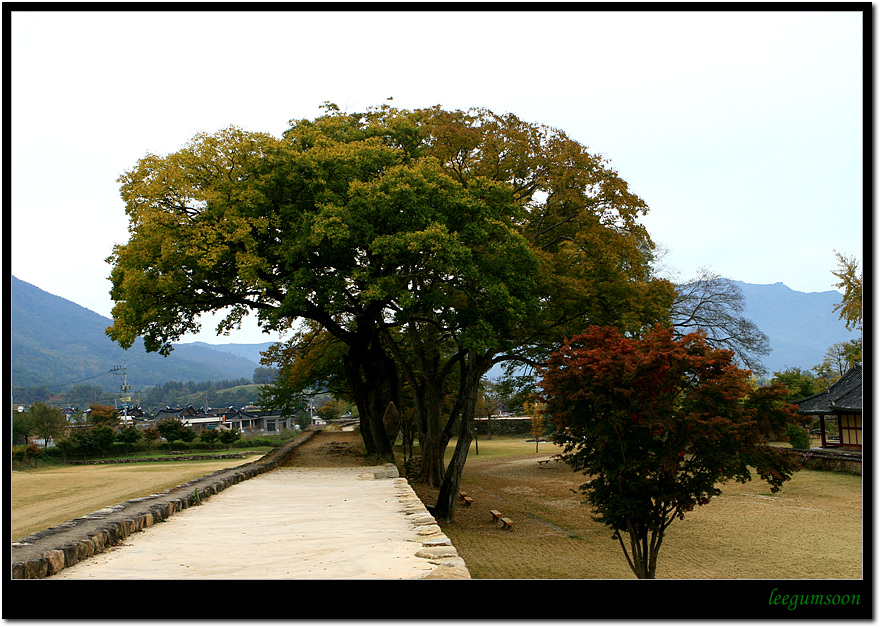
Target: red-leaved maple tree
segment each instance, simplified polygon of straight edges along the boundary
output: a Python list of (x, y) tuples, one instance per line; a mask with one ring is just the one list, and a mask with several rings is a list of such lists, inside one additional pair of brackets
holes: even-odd
[[(630, 567), (638, 578), (654, 578), (658, 553), (668, 526), (696, 506), (706, 504), (720, 492), (719, 484), (732, 479), (743, 483), (750, 480), (753, 468), (775, 493), (797, 468), (795, 457), (766, 445), (768, 433), (780, 433), (797, 418), (792, 407), (783, 401), (786, 391), (782, 386), (755, 387), (750, 384), (750, 373), (734, 366), (732, 351), (711, 348), (699, 331), (676, 340), (671, 329), (656, 327), (640, 339), (626, 338), (613, 328), (593, 328), (569, 341), (549, 359), (541, 384), (548, 417), (558, 426), (556, 441), (564, 447), (563, 460), (590, 479), (580, 487), (594, 511), (594, 518), (611, 528), (626, 556)], [(629, 535), (629, 549), (622, 534)]]

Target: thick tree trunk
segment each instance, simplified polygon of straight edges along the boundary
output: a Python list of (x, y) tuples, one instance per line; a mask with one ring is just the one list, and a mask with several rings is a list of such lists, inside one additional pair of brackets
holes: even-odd
[(452, 522), (462, 473), (473, 436), (474, 417), (476, 412), (480, 380), (491, 366), (491, 355), (477, 355), (469, 351), (467, 357), (462, 363), (464, 374), (459, 394), (462, 401), (461, 417), (457, 443), (452, 457), (446, 471), (433, 513), (434, 517), (441, 522)]
[(441, 428), (445, 391), (445, 382), (454, 365), (460, 360), (460, 352), (442, 360), (440, 348), (441, 338), (429, 335), (425, 338), (417, 332), (408, 333), (410, 354), (405, 354), (404, 350), (387, 331), (382, 337), (397, 361), (400, 370), (408, 383), (414, 400), (414, 412), (418, 429), (420, 447), (421, 471), (418, 480), (438, 488), (442, 485), (445, 470), (444, 455), (448, 440)]
[(377, 339), (368, 339), (360, 343), (349, 343), (349, 350), (344, 359), (345, 370), (360, 416), (360, 430), (367, 454), (377, 456), (382, 459), (393, 459), (392, 443), (384, 428), (383, 419), (389, 403), (400, 404), (398, 371), (394, 362), (385, 355)]
[(422, 465), (420, 480), (427, 482), (431, 487), (441, 487), (445, 470), (444, 465), (444, 456), (446, 444), (442, 437), (441, 423), (443, 399), (442, 390), (442, 381), (435, 380), (424, 385), (421, 406), (420, 452)]

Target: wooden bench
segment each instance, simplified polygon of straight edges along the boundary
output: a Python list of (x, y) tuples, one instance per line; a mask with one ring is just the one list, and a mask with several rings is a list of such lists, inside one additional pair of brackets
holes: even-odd
[(502, 524), (503, 528), (510, 530), (512, 530), (513, 524), (514, 524), (512, 520), (508, 518), (504, 517), (499, 518), (499, 519)]
[(465, 506), (471, 506), (473, 502), (473, 498), (470, 497), (465, 495), (462, 498), (464, 502)]
[(539, 465), (544, 464), (546, 464), (554, 460), (550, 459), (545, 459), (543, 460), (538, 460), (538, 462), (537, 462)]
[(493, 522), (496, 522), (501, 519), (501, 514), (499, 511), (495, 510), (490, 510), (490, 513), (492, 517)]

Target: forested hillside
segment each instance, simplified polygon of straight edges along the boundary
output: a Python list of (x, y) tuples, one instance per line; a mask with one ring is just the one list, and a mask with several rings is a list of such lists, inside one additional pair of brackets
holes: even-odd
[(125, 364), (129, 383), (134, 390), (158, 385), (168, 381), (201, 381), (227, 379), (251, 378), (259, 364), (247, 358), (203, 344), (182, 344), (168, 357), (146, 353), (140, 340), (132, 349), (125, 351), (110, 340), (104, 333), (111, 320), (72, 302), (46, 292), (12, 276), (9, 314), (11, 330), (9, 341), (12, 386), (45, 386), (58, 390), (70, 382), (86, 382), (108, 388), (117, 387), (116, 377), (110, 372), (112, 368)]
[[(192, 382), (244, 379), (250, 380), (259, 364), (260, 353), (272, 343), (213, 345), (201, 342), (178, 344), (169, 358), (146, 353), (140, 341), (130, 350), (124, 351), (103, 334), (111, 320), (65, 299), (50, 294), (12, 276), (10, 316), (11, 324), (10, 348), (12, 385), (17, 387), (46, 386), (55, 392), (69, 387), (68, 383), (99, 386), (107, 390), (118, 389), (120, 380), (110, 372), (112, 368), (125, 364), (131, 389), (145, 389), (171, 381)], [(858, 335), (848, 331), (832, 308), (841, 300), (841, 294), (833, 290), (815, 293), (797, 292), (782, 284), (758, 285), (733, 281), (742, 290), (747, 306), (746, 315), (769, 337), (772, 353), (763, 360), (771, 374), (788, 366), (810, 369), (821, 362), (828, 348), (834, 343), (848, 341)]]

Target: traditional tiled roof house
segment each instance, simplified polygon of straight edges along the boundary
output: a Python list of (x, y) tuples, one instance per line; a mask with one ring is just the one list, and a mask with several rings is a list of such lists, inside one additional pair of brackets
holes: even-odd
[(175, 407), (176, 408), (166, 407), (155, 412), (155, 419), (158, 421), (168, 418), (175, 418), (181, 420), (198, 414), (198, 411), (191, 406), (193, 405), (189, 405), (185, 408)]
[[(822, 392), (796, 402), (799, 414), (819, 416), (820, 421), (822, 447), (861, 451), (863, 446), (862, 423), (862, 364), (856, 364), (837, 381)], [(826, 432), (826, 420), (836, 418), (839, 429), (839, 438), (837, 442), (830, 440)]]

